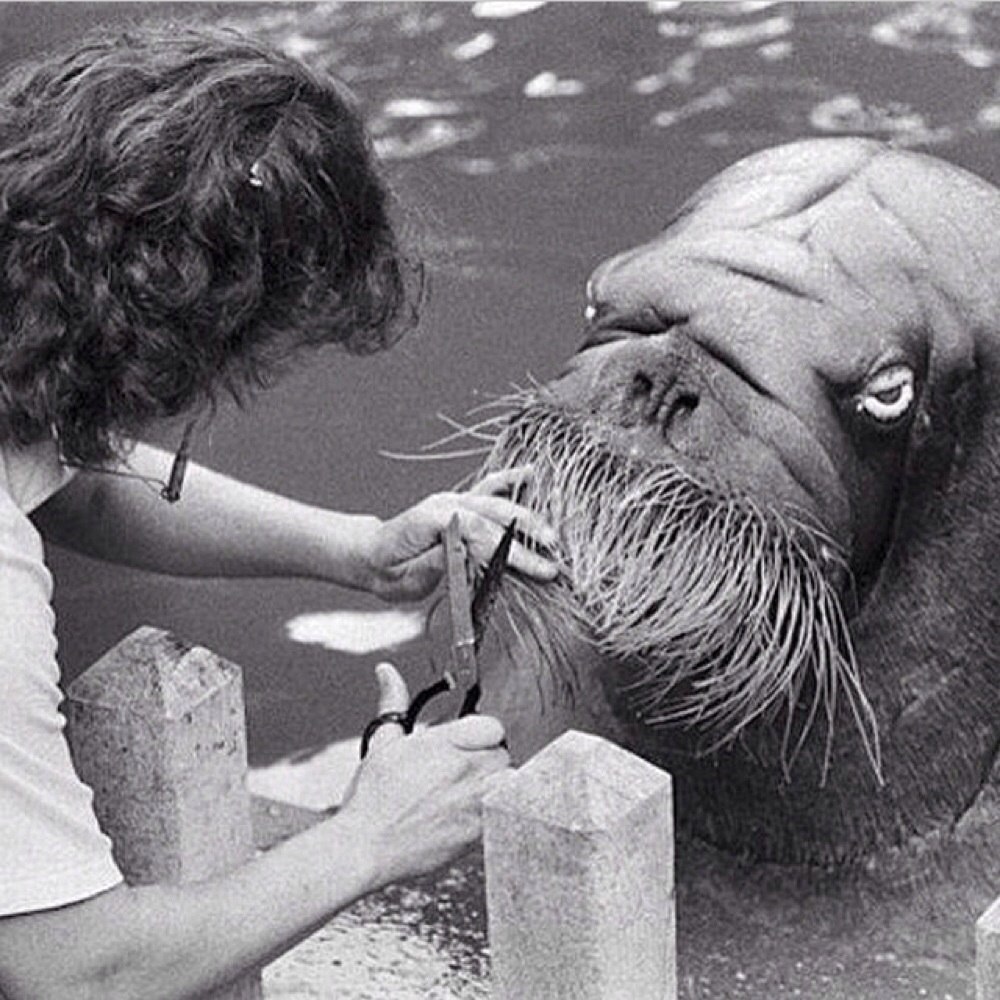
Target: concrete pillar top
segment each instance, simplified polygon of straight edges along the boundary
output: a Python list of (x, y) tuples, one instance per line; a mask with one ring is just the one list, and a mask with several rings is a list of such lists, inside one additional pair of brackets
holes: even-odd
[(484, 809), (518, 816), (568, 830), (585, 831), (612, 830), (627, 822), (631, 811), (654, 797), (671, 794), (671, 779), (668, 773), (601, 737), (571, 730), (556, 739), (525, 764), (509, 779), (490, 791), (484, 799)]
[(239, 674), (239, 668), (213, 654), (207, 649), (186, 643), (164, 630), (146, 626), (137, 629), (116, 645), (69, 685), (67, 694), (77, 703), (127, 710), (141, 716), (170, 721), (181, 718), (204, 700), (233, 682)]

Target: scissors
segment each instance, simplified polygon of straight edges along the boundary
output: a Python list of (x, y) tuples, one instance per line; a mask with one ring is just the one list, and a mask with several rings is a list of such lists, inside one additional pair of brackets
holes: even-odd
[[(433, 698), (462, 686), (464, 693), (458, 715), (462, 717), (475, 712), (481, 695), (478, 654), (508, 561), (516, 530), (516, 522), (510, 521), (488, 562), (479, 583), (474, 587), (470, 578), (468, 552), (461, 536), (460, 520), (457, 513), (449, 522), (443, 535), (448, 612), (450, 628), (449, 664), (442, 672), (442, 676), (416, 694), (405, 713), (397, 720), (406, 733), (411, 733), (422, 710)], [(371, 723), (362, 736), (360, 756), (365, 757), (376, 726)]]

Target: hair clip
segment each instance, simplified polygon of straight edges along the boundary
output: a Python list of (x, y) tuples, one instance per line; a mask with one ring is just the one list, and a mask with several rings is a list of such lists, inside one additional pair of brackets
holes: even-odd
[(254, 161), (250, 167), (249, 176), (249, 182), (251, 186), (259, 188), (264, 186), (264, 181), (260, 173), (259, 161)]

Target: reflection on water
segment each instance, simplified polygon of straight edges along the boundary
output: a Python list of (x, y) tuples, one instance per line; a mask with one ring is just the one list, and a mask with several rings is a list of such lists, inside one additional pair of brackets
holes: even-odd
[(350, 653), (355, 655), (376, 652), (385, 653), (419, 637), (424, 629), (424, 613), (419, 610), (388, 609), (379, 611), (339, 610), (298, 614), (286, 624), (289, 639), (295, 642), (320, 645), (329, 650)]
[[(427, 181), (434, 216), (452, 214), (434, 233), (448, 254), (450, 279), (464, 279), (459, 294), (473, 297), (502, 271), (516, 289), (530, 270), (545, 276), (554, 289), (571, 267), (577, 287), (600, 256), (649, 237), (665, 210), (720, 167), (754, 149), (809, 135), (864, 134), (961, 158), (971, 143), (989, 144), (1000, 125), (1000, 94), (995, 67), (1000, 59), (1000, 7), (987, 3), (653, 3), (317, 4), (228, 13), (226, 23), (267, 37), (294, 54), (347, 80), (361, 99), (379, 153), (399, 179)], [(539, 356), (531, 335), (503, 325), (507, 309), (477, 312), (471, 322), (529, 362)], [(491, 389), (489, 358), (476, 346), (478, 384)], [(449, 407), (464, 406), (466, 381), (456, 373)], [(536, 370), (544, 374), (567, 353), (568, 344), (548, 354)], [(445, 326), (461, 327), (446, 311)], [(289, 627), (293, 641), (306, 633)], [(434, 412), (429, 399), (415, 404)]]
[(549, 158), (620, 153), (638, 147), (663, 146), (667, 132), (683, 121), (697, 120), (697, 142), (720, 148), (751, 138), (758, 145), (813, 133), (868, 133), (911, 145), (943, 144), (965, 134), (996, 130), (1000, 117), (992, 68), (997, 64), (1000, 12), (992, 4), (892, 3), (649, 3), (641, 4), (325, 4), (231, 19), (233, 23), (263, 32), (292, 52), (347, 79), (366, 102), (379, 153), (390, 161), (432, 156), (442, 169), (472, 175), (531, 169), (543, 149)]
[[(346, 79), (357, 94), (401, 197), (411, 207), (435, 265), (423, 330), (384, 357), (346, 363), (335, 353), (319, 357), (263, 398), (248, 417), (223, 413), (199, 442), (196, 457), (229, 472), (309, 500), (386, 515), (462, 478), (471, 464), (406, 466), (380, 458), (380, 452), (414, 452), (440, 435), (435, 413), (460, 414), (493, 393), (557, 371), (577, 342), (585, 278), (602, 257), (649, 238), (687, 194), (719, 169), (761, 147), (803, 136), (859, 132), (934, 151), (998, 181), (1000, 6), (987, 3), (504, 3), (185, 5), (184, 12), (249, 30)], [(313, 742), (356, 735), (372, 707), (370, 660), (302, 629), (343, 608), (369, 610), (361, 598), (308, 584), (183, 582), (127, 574), (56, 554), (57, 597), (64, 668), (71, 677), (132, 627), (151, 621), (217, 649), (246, 670), (252, 756), (267, 760)], [(20, 21), (40, 16), (29, 6), (0, 8), (6, 32)], [(90, 18), (125, 16), (114, 6), (88, 8)]]

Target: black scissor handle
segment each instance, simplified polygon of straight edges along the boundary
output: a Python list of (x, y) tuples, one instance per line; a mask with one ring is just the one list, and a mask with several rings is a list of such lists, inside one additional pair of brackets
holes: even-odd
[(373, 736), (381, 726), (389, 724), (398, 724), (403, 727), (405, 732), (410, 732), (406, 727), (406, 713), (390, 711), (380, 714), (369, 722), (362, 735), (360, 747), (360, 758), (363, 759), (367, 756)]
[(439, 695), (451, 691), (453, 684), (447, 678), (443, 677), (419, 691), (412, 700), (405, 717), (404, 728), (405, 733), (411, 733), (420, 713), (428, 702)]
[(461, 718), (476, 712), (481, 693), (481, 688), (479, 682), (477, 681), (467, 689), (457, 716)]

